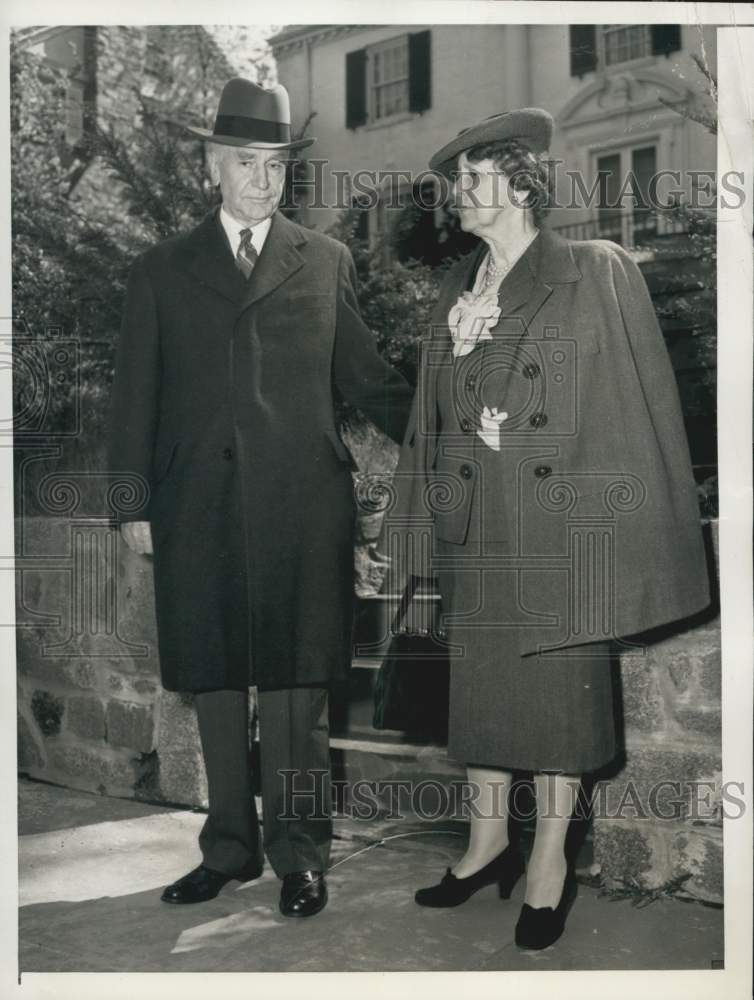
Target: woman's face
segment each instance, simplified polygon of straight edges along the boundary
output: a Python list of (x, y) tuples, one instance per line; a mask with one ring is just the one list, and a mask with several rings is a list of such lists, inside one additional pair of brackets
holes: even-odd
[(452, 204), (459, 214), (460, 224), (463, 230), (479, 235), (498, 226), (504, 214), (521, 207), (509, 184), (509, 178), (498, 168), (493, 160), (487, 159), (475, 162), (468, 160), (466, 153), (462, 152), (458, 157), (457, 168), (458, 173), (452, 188)]

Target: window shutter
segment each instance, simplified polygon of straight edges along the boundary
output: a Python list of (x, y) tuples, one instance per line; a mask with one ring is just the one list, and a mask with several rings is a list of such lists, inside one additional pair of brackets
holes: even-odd
[(651, 28), (651, 33), (652, 55), (667, 55), (674, 51), (681, 50), (681, 29), (680, 25), (653, 25)]
[(431, 44), (430, 40), (431, 32), (427, 30), (409, 35), (409, 111), (421, 113), (431, 107)]
[(366, 64), (366, 49), (346, 53), (346, 127), (352, 129), (366, 123), (367, 119)]
[(596, 70), (597, 64), (596, 25), (572, 25), (569, 30), (570, 40), (570, 75), (581, 77), (587, 73)]

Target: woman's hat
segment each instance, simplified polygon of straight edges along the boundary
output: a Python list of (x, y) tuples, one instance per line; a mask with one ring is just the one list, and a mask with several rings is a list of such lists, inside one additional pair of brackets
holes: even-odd
[(233, 146), (253, 146), (275, 149), (301, 149), (309, 146), (316, 140), (312, 138), (292, 140), (289, 97), (285, 88), (281, 84), (267, 90), (243, 78), (233, 78), (225, 85), (221, 95), (213, 130), (186, 126), (192, 134), (208, 141)]
[(543, 153), (549, 148), (553, 127), (553, 117), (541, 108), (524, 108), (490, 116), (474, 126), (461, 130), (458, 135), (432, 156), (429, 162), (429, 168), (449, 177), (455, 166), (457, 158), (461, 153), (475, 146), (507, 140), (517, 140), (526, 145), (532, 152)]

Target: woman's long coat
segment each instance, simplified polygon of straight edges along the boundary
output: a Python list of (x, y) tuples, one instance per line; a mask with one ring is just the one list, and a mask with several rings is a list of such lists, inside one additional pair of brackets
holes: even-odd
[(355, 511), (350, 457), (335, 430), (334, 390), (359, 407), (397, 441), (403, 436), (413, 391), (377, 354), (372, 336), (358, 314), (351, 257), (342, 244), (275, 215), (259, 260), (248, 283), (238, 270), (216, 213), (210, 214), (193, 232), (161, 243), (138, 258), (132, 267), (117, 357), (113, 397), (110, 467), (114, 475), (134, 477), (142, 489), (121, 518), (151, 522), (160, 662), (164, 687), (174, 690), (243, 688), (251, 682), (267, 688), (323, 683), (342, 674), (350, 661), (353, 602), (353, 531)]
[[(490, 340), (480, 341), (470, 353), (453, 362), (447, 315), (459, 295), (471, 287), (485, 244), (453, 266), (442, 288), (430, 333), (422, 347), (419, 385), (394, 482), (394, 495), (384, 523), (383, 547), (393, 561), (386, 588), (400, 590), (407, 576), (432, 576), (439, 568), (436, 542), (464, 544), (474, 495), (482, 505), (483, 556), (465, 576), (484, 575), (484, 559), (506, 578), (517, 609), (514, 622), (497, 623), (496, 641), (504, 641), (504, 625), (514, 624), (521, 654), (629, 635), (691, 615), (709, 604), (708, 578), (690, 458), (674, 374), (643, 277), (625, 250), (607, 241), (573, 242), (543, 230), (502, 283), (499, 300), (501, 315)], [(437, 384), (446, 368), (451, 367), (457, 410), (455, 428), (437, 433)], [(490, 450), (477, 433), (484, 405), (509, 414), (501, 426), (499, 451)], [(474, 593), (484, 594), (484, 579), (467, 580)], [(480, 625), (486, 624), (483, 595), (476, 610)], [(465, 614), (463, 625), (473, 627), (475, 614)]]

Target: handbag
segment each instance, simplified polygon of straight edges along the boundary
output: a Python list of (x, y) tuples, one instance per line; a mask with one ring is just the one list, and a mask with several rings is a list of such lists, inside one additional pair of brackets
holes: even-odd
[(373, 692), (374, 700), (373, 728), (400, 730), (414, 737), (428, 737), (434, 742), (447, 743), (449, 683), (449, 661), (447, 647), (442, 636), (430, 627), (400, 624), (408, 619), (410, 606), (419, 583), (419, 578), (410, 576), (391, 627), (392, 636), (387, 652), (378, 672)]

